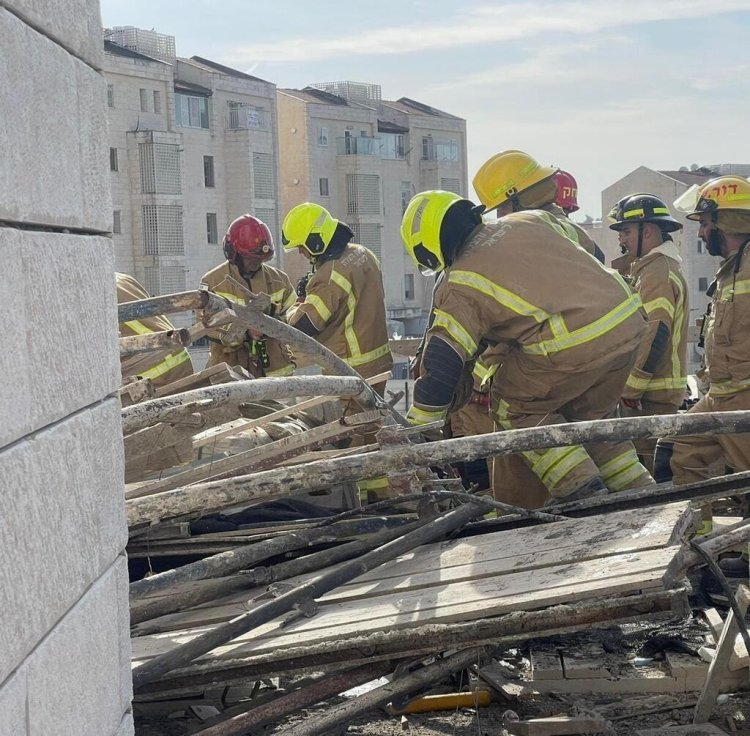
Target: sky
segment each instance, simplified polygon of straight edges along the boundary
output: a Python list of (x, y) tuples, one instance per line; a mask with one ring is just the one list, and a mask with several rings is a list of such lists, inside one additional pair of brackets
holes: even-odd
[(251, 3), (233, 0), (101, 0), (103, 26), (131, 25), (175, 36), (178, 56), (202, 56), (273, 82), (279, 87), (300, 88), (310, 83), (345, 80), (381, 84), (384, 100), (406, 96), (467, 119), (469, 183), (484, 160), (505, 149), (523, 149), (541, 162), (568, 170), (578, 179), (581, 215), (601, 216), (601, 190), (641, 165), (666, 170), (694, 164), (750, 163), (750, 54), (746, 51), (750, 28), (750, 0), (511, 0), (504, 2), (395, 1), (349, 4), (295, 0)]

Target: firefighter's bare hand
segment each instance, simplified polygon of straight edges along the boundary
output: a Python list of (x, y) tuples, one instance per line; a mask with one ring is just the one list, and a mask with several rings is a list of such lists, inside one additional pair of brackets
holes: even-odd
[(642, 403), (640, 399), (632, 399), (622, 398), (623, 405), (632, 410), (638, 411), (642, 411)]
[(249, 329), (248, 328), (247, 333), (252, 340), (259, 340), (263, 339), (264, 335), (263, 333), (255, 330)]

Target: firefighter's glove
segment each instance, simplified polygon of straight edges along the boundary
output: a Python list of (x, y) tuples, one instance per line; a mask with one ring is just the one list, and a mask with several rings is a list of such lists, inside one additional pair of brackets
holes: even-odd
[(304, 301), (306, 297), (307, 291), (307, 285), (313, 273), (307, 273), (299, 279), (296, 285), (296, 293), (299, 301)]
[(473, 390), (474, 379), (473, 375), (474, 361), (469, 361), (464, 364), (459, 378), (454, 390), (452, 399), (449, 406), (448, 411), (451, 412), (458, 410), (469, 402), (472, 396)]
[(236, 321), (220, 329), (220, 340), (222, 345), (227, 348), (237, 349), (246, 339), (246, 328)]
[(632, 410), (637, 411), (642, 411), (642, 403), (640, 399), (634, 399), (622, 398), (621, 400), (624, 406)]
[(420, 375), (422, 359), (422, 354), (421, 349), (417, 355), (413, 357), (409, 364), (409, 375), (412, 380), (416, 380)]

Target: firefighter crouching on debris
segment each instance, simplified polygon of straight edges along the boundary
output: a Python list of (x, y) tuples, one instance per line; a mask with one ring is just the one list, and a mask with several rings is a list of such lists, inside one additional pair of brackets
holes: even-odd
[[(369, 249), (352, 242), (353, 232), (347, 225), (332, 217), (326, 209), (317, 204), (307, 202), (296, 206), (286, 215), (282, 228), (282, 241), (287, 252), (297, 248), (311, 261), (313, 273), (301, 288), (300, 298), (305, 297), (288, 312), (287, 322), (318, 341), (341, 358), (365, 379), (392, 370), (393, 362), (388, 340), (383, 282), (379, 261)], [(363, 497), (373, 501), (388, 495), (387, 478), (359, 482)], [(386, 385), (384, 381), (371, 387), (382, 396)], [(349, 406), (346, 411), (351, 412), (355, 407)]]
[[(689, 212), (688, 219), (700, 221), (699, 237), (706, 243), (709, 253), (723, 259), (707, 294), (711, 299), (702, 330), (705, 347), (705, 358), (709, 384), (708, 392), (688, 411), (693, 412), (712, 412), (750, 409), (750, 252), (750, 182), (740, 177), (722, 176), (690, 189), (674, 203), (678, 209)], [(750, 470), (750, 433), (706, 434), (660, 439), (657, 444), (655, 463), (655, 476), (660, 482), (672, 479), (677, 486), (712, 478), (712, 469), (718, 463), (729, 465), (735, 472)]]
[[(506, 347), (491, 388), (491, 405), (497, 423), (507, 429), (612, 417), (634, 360), (637, 347), (646, 327), (640, 300), (619, 275), (607, 269), (571, 241), (555, 217), (543, 211), (510, 213), (494, 223), (484, 224), (472, 203), (450, 192), (432, 191), (414, 196), (403, 217), (401, 232), (407, 250), (420, 268), (437, 273), (447, 270), (435, 292), (433, 325), (427, 331), (420, 375), (414, 387), (414, 403), (407, 416), (414, 425), (443, 419), (449, 411), (464, 402), (469, 390), (474, 360), (488, 347)], [(629, 441), (527, 451), (522, 456), (554, 497), (572, 500), (654, 483)], [(567, 283), (585, 284), (585, 299)]]
[[(285, 312), (295, 303), (295, 291), (287, 275), (267, 263), (274, 255), (273, 239), (267, 224), (252, 215), (244, 214), (230, 224), (223, 241), (223, 248), (226, 261), (205, 274), (201, 280), (201, 287), (241, 305), (245, 305), (251, 295), (263, 293), (270, 297), (272, 305), (272, 316), (283, 319)], [(247, 329), (241, 325), (230, 324), (209, 335), (210, 347), (208, 366), (224, 363), (246, 369), (255, 377), (291, 375), (295, 369), (294, 358), (288, 347), (276, 340)]]
[[(159, 387), (193, 374), (193, 366), (187, 349), (183, 348), (164, 357), (159, 355), (153, 364), (145, 369), (139, 369), (138, 378), (149, 378), (155, 386)], [(145, 334), (161, 331), (175, 330), (175, 326), (164, 316), (156, 316), (119, 323), (119, 337)], [(123, 273), (116, 273), (117, 298), (118, 304), (150, 298), (149, 294), (135, 278)]]
[[(569, 220), (565, 211), (557, 204), (559, 171), (554, 167), (544, 167), (526, 153), (516, 150), (508, 150), (495, 155), (482, 165), (473, 179), (473, 185), (487, 211), (496, 210), (499, 217), (515, 212), (530, 209), (541, 209), (557, 218), (566, 235), (599, 261), (604, 263), (604, 254), (582, 228)], [(544, 504), (549, 498), (548, 489), (529, 468), (521, 456), (513, 454), (498, 456), (492, 459), (492, 483), (494, 496), (497, 500), (529, 508), (536, 508)], [(570, 190), (566, 202), (571, 209)]]
[[(687, 376), (686, 365), (688, 318), (687, 286), (680, 267), (682, 259), (669, 233), (683, 229), (681, 223), (672, 217), (666, 204), (651, 194), (634, 194), (625, 197), (615, 204), (609, 214), (612, 223), (609, 228), (618, 232), (620, 244), (631, 258), (629, 282), (640, 296), (648, 316), (648, 328), (637, 355), (636, 362), (623, 391), (620, 409), (621, 416), (629, 417), (676, 413), (683, 402)], [(644, 439), (634, 443), (642, 462), (652, 472), (656, 439)]]

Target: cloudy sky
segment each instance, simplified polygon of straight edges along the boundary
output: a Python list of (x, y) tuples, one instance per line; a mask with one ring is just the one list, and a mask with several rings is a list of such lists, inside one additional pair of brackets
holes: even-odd
[(641, 165), (668, 170), (691, 164), (750, 163), (750, 54), (746, 51), (750, 28), (750, 0), (586, 0), (466, 2), (384, 0), (349, 4), (295, 0), (251, 3), (231, 0), (101, 0), (103, 25), (135, 25), (175, 36), (178, 56), (200, 55), (269, 80), (281, 87), (300, 87), (313, 82), (348, 80), (381, 84), (384, 98), (411, 97), (467, 119), (469, 178), (490, 155), (508, 148), (521, 148), (544, 162), (565, 168), (577, 176), (582, 213), (601, 215), (600, 190)]

